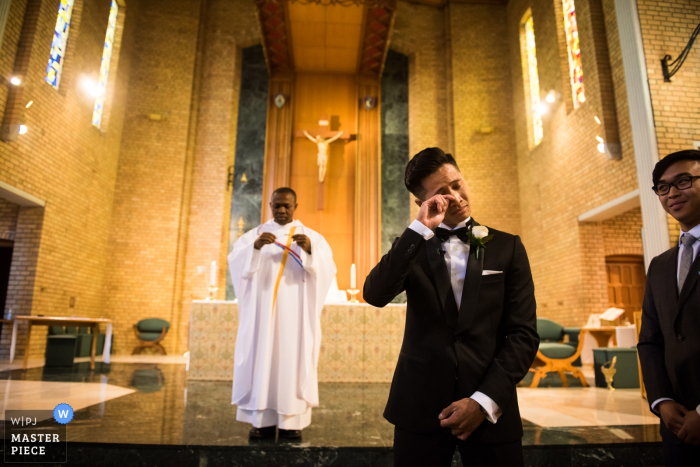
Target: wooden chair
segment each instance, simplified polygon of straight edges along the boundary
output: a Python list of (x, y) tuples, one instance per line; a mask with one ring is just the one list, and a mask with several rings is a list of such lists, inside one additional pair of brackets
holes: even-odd
[(132, 355), (139, 354), (144, 348), (153, 347), (166, 356), (166, 352), (164, 348), (160, 343), (166, 335), (170, 326), (169, 322), (158, 318), (148, 318), (140, 321), (136, 324), (133, 327), (136, 338), (139, 340), (140, 344), (134, 348)]
[[(642, 311), (635, 311), (634, 314), (634, 322), (636, 327), (637, 337), (637, 342), (639, 342), (639, 336), (641, 331), (642, 319)], [(642, 375), (642, 371), (641, 364), (639, 359), (639, 355), (637, 355), (638, 364), (639, 372), (639, 379), (641, 394), (644, 399), (647, 399), (647, 394)]]
[[(589, 386), (581, 370), (572, 365), (579, 358), (583, 348), (585, 331), (578, 328), (565, 328), (557, 323), (547, 319), (537, 318), (537, 329), (540, 339), (540, 343), (536, 358), (530, 371), (535, 373), (530, 387), (534, 388), (538, 387), (540, 380), (549, 373), (554, 372), (558, 373), (561, 379), (563, 387), (568, 387), (569, 383), (565, 373), (570, 372), (580, 381), (583, 387)], [(565, 335), (569, 335), (569, 342), (565, 344), (564, 339)]]

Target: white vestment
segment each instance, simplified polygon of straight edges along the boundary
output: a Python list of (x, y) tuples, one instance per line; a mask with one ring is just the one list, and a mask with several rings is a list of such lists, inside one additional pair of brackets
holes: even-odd
[[(297, 220), (283, 226), (271, 220), (241, 236), (228, 257), (229, 267), (239, 306), (239, 325), (235, 351), (232, 404), (238, 405), (237, 420), (249, 423), (258, 428), (276, 425), (281, 429), (300, 430), (311, 424), (311, 407), (318, 406), (318, 387), (317, 368), (321, 339), (320, 317), (325, 298), (336, 272), (330, 247), (323, 237)], [(276, 243), (263, 246), (259, 251), (254, 248), (254, 242), (263, 232), (272, 232), (276, 237)], [(304, 234), (310, 238), (312, 254), (308, 255), (290, 237), (297, 234)]]

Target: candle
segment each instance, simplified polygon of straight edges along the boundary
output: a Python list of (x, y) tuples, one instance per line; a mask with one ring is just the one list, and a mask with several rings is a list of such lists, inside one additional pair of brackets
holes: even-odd
[(356, 289), (356, 268), (355, 264), (352, 264), (351, 269), (351, 289)]
[(217, 284), (217, 274), (216, 261), (212, 261), (210, 275), (210, 286), (214, 288)]

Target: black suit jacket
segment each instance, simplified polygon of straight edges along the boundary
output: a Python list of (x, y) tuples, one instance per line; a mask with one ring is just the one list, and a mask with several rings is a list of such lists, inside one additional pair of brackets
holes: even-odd
[[(679, 258), (679, 247), (674, 247), (653, 259), (649, 267), (644, 298), (642, 322), (638, 348), (643, 377), (647, 392), (647, 397), (650, 404), (661, 398), (671, 398), (690, 410), (694, 410), (700, 402), (700, 288), (698, 281), (700, 270), (700, 255), (694, 260), (683, 287), (679, 294), (677, 283), (677, 270)], [(681, 443), (668, 429), (661, 420), (661, 433), (663, 438), (674, 443)]]
[[(517, 402), (516, 385), (526, 374), (536, 355), (539, 339), (536, 330), (536, 307), (533, 282), (526, 253), (519, 237), (490, 229), (493, 236), (476, 260), (475, 248), (470, 249), (460, 309), (456, 305), (448, 271), (442, 254), (440, 239), (436, 236), (427, 241), (421, 235), (407, 228), (366, 278), (363, 294), (365, 300), (374, 306), (383, 307), (404, 290), (408, 293), (405, 333), (384, 416), (391, 423), (405, 430), (417, 433), (430, 433), (440, 430), (438, 415), (454, 401), (469, 397), (476, 391), (486, 394), (499, 406), (503, 413), (495, 424), (486, 421), (470, 436), (487, 443), (504, 443), (522, 438), (522, 425)], [(500, 274), (481, 276), (484, 269), (504, 272)]]

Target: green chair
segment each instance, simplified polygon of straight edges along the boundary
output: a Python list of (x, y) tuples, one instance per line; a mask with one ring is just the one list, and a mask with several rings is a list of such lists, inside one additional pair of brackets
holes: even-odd
[(66, 334), (63, 327), (59, 326), (50, 326), (47, 338), (47, 342), (45, 350), (45, 367), (71, 367), (73, 366), (76, 349), (77, 336), (73, 334)]
[[(537, 356), (530, 371), (535, 373), (530, 387), (534, 388), (538, 386), (541, 379), (551, 372), (557, 372), (561, 378), (563, 387), (567, 387), (569, 383), (565, 372), (571, 372), (581, 383), (585, 387), (589, 387), (580, 369), (573, 366), (574, 362), (579, 359), (583, 346), (583, 331), (579, 328), (565, 328), (553, 321), (542, 318), (537, 318), (537, 330), (540, 340)], [(569, 336), (569, 342), (564, 342), (564, 336)]]
[(136, 324), (133, 327), (136, 338), (139, 340), (140, 344), (134, 348), (132, 355), (140, 354), (143, 349), (149, 347), (153, 347), (160, 351), (163, 355), (167, 355), (164, 348), (160, 343), (166, 335), (170, 326), (169, 322), (158, 318), (148, 318), (140, 321)]
[[(104, 347), (106, 335), (104, 333), (100, 333), (97, 335), (96, 350), (96, 356), (100, 356), (103, 355), (104, 351)], [(113, 352), (113, 346), (114, 334), (112, 334), (111, 339), (110, 352), (110, 356)]]
[(618, 357), (615, 366), (616, 371), (613, 377), (613, 387), (617, 389), (626, 388), (639, 388), (639, 370), (637, 358), (637, 350), (634, 346), (629, 348), (593, 348), (595, 377), (595, 383), (596, 387), (608, 387), (604, 375), (601, 370), (602, 366), (609, 361), (612, 361), (613, 357)]

